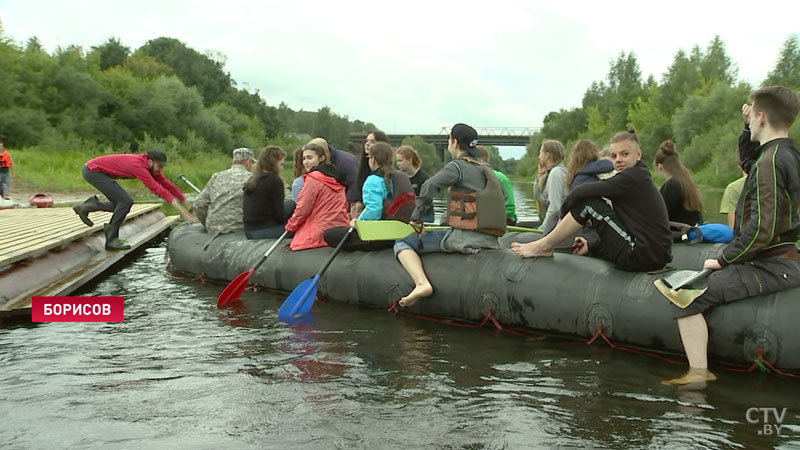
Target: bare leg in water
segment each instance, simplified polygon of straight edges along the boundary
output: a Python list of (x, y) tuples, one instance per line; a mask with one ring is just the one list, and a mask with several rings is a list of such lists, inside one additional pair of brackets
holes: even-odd
[(415, 287), (409, 294), (401, 299), (399, 303), (401, 307), (407, 307), (412, 305), (420, 298), (430, 296), (433, 292), (433, 288), (424, 271), (421, 259), (415, 251), (411, 250), (403, 250), (398, 253), (397, 257), (401, 264), (413, 280)]
[(521, 243), (515, 242), (511, 244), (511, 250), (518, 255), (525, 258), (534, 257), (552, 256), (554, 246), (559, 243), (565, 240), (582, 229), (583, 227), (580, 223), (575, 220), (570, 212), (564, 217), (563, 217), (552, 231), (541, 239), (527, 243)]
[(716, 376), (708, 370), (707, 355), (708, 331), (708, 327), (703, 315), (698, 313), (694, 315), (678, 318), (677, 320), (682, 341), (687, 358), (690, 366), (689, 371), (680, 377), (671, 379), (663, 380), (662, 383), (668, 385), (679, 385), (716, 380)]

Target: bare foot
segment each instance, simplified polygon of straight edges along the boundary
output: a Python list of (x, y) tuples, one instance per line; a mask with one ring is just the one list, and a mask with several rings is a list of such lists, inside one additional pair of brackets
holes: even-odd
[(415, 287), (408, 295), (404, 297), (398, 302), (401, 307), (409, 307), (413, 305), (417, 300), (423, 297), (428, 297), (433, 293), (433, 289), (431, 283), (426, 283), (426, 284)]
[(698, 383), (717, 380), (717, 377), (707, 369), (691, 368), (689, 369), (690, 370), (680, 377), (670, 379), (662, 380), (661, 384), (668, 385), (684, 385), (692, 383)]
[(516, 254), (524, 258), (535, 257), (549, 257), (553, 255), (553, 248), (545, 249), (540, 240), (527, 243), (523, 243), (523, 244), (515, 242), (511, 244), (511, 250)]

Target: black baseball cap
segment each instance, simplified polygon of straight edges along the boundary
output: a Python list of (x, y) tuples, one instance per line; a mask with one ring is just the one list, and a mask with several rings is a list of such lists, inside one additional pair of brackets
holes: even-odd
[(157, 150), (155, 150), (147, 152), (148, 159), (149, 159), (162, 165), (166, 165), (167, 163), (167, 157), (165, 153), (161, 151)]
[(470, 126), (462, 123), (458, 123), (452, 127), (450, 135), (456, 139), (462, 149), (471, 155), (476, 156), (476, 147), (478, 144), (478, 135), (476, 130)]

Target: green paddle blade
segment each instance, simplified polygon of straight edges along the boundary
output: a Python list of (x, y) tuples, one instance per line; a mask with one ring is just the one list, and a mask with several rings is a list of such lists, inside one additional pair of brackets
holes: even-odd
[(404, 222), (393, 220), (377, 220), (373, 221), (363, 220), (357, 220), (355, 226), (360, 238), (364, 241), (395, 240), (403, 239), (416, 231), (414, 227)]

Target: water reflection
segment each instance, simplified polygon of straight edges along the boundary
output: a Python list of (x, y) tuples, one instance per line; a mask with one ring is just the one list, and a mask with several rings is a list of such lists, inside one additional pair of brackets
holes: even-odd
[[(277, 321), (277, 311), (287, 295), (246, 291), (234, 307), (218, 311), (215, 299), (224, 286), (203, 286), (195, 281), (170, 278), (163, 270), (164, 246), (148, 250), (142, 257), (88, 289), (83, 295), (124, 295), (125, 322), (117, 324), (48, 324), (0, 328), (0, 410), (4, 418), (0, 439), (6, 446), (22, 448), (83, 447), (140, 448), (645, 448), (762, 448), (799, 446), (800, 382), (784, 376), (718, 371), (719, 381), (693, 389), (662, 386), (660, 380), (676, 372), (676, 365), (642, 355), (613, 350), (599, 341), (589, 346), (555, 338), (531, 339), (483, 328), (465, 328), (338, 303), (315, 302), (312, 323), (289, 325)], [(745, 412), (751, 407), (788, 408), (786, 423), (781, 436), (759, 436), (760, 424), (747, 423)]]

